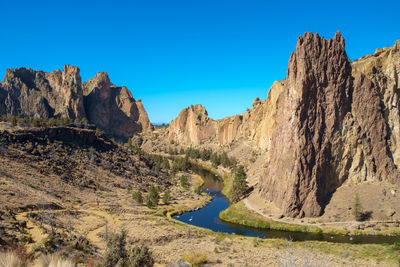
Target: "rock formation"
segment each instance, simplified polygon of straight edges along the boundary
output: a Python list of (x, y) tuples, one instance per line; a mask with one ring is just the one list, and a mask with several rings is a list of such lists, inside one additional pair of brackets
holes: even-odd
[(84, 118), (109, 134), (122, 138), (130, 137), (133, 133), (153, 129), (141, 101), (136, 101), (126, 87), (117, 87), (111, 83), (107, 73), (100, 72), (93, 78), (82, 84), (79, 68), (66, 65), (63, 71), (58, 70), (48, 73), (24, 68), (10, 69), (6, 71), (4, 81), (0, 83), (0, 114), (45, 118), (56, 117), (67, 117), (74, 120), (80, 120)]
[(133, 133), (140, 132), (143, 130), (151, 129), (151, 125), (146, 112), (141, 102), (142, 101), (135, 101), (129, 90), (125, 87), (117, 87), (111, 83), (107, 73), (103, 72), (99, 72), (96, 76), (83, 84), (85, 104), (85, 108), (88, 120), (107, 132), (111, 132), (117, 136), (127, 137), (132, 136)]
[(392, 47), (377, 50), (375, 54), (366, 56), (351, 63), (346, 54), (344, 39), (338, 31), (333, 39), (326, 40), (317, 34), (306, 33), (298, 39), (296, 51), (290, 56), (286, 79), (273, 84), (269, 91), (267, 100), (262, 101), (257, 98), (253, 101), (253, 108), (242, 114), (220, 120), (209, 119), (204, 108), (199, 105), (183, 110), (168, 128), (169, 138), (188, 145), (214, 142), (220, 145), (250, 141), (254, 150), (261, 150), (264, 163), (264, 170), (256, 189), (262, 197), (278, 206), (284, 215), (293, 217), (318, 216), (322, 214), (331, 195), (346, 181), (357, 183), (368, 181), (385, 181), (400, 184), (400, 173), (398, 168), (400, 161), (400, 122), (399, 97), (400, 41)]

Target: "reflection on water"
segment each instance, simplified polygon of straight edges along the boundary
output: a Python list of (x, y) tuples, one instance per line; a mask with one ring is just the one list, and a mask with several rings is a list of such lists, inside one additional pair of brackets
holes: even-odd
[(308, 233), (284, 231), (277, 230), (259, 229), (221, 221), (219, 218), (219, 213), (229, 207), (229, 203), (225, 197), (221, 192), (223, 185), (222, 179), (209, 171), (196, 165), (192, 170), (203, 178), (204, 182), (202, 190), (210, 195), (213, 199), (207, 206), (201, 209), (183, 214), (173, 218), (185, 223), (209, 229), (216, 232), (222, 232), (226, 233), (265, 238), (281, 238), (296, 241), (314, 240), (345, 243), (389, 243), (400, 242), (400, 237), (396, 236), (373, 236), (375, 235), (361, 236), (331, 235), (319, 233)]

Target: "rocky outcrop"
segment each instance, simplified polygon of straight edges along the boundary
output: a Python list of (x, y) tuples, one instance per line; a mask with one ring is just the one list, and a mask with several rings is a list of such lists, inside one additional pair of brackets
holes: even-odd
[(45, 145), (49, 142), (61, 142), (65, 144), (74, 145), (81, 148), (93, 148), (101, 152), (108, 151), (116, 148), (117, 147), (106, 135), (98, 135), (95, 130), (87, 129), (82, 129), (70, 127), (57, 126), (59, 127), (37, 128), (23, 129), (10, 132), (8, 131), (0, 131), (0, 139), (3, 142), (13, 143), (36, 142)]
[(212, 142), (222, 145), (235, 143), (240, 145), (244, 140), (251, 143), (254, 151), (262, 151), (263, 164), (263, 174), (260, 178), (256, 190), (262, 197), (278, 206), (285, 216), (298, 217), (321, 215), (332, 194), (345, 182), (356, 183), (385, 181), (400, 184), (400, 173), (398, 168), (400, 161), (400, 139), (399, 128), (400, 124), (399, 99), (400, 91), (398, 81), (400, 65), (400, 42), (389, 48), (380, 49), (373, 55), (366, 56), (351, 63), (346, 54), (344, 39), (338, 31), (333, 39), (326, 40), (317, 34), (307, 33), (299, 37), (295, 52), (290, 56), (287, 76), (284, 80), (277, 82), (270, 88), (267, 100), (254, 99), (253, 108), (242, 114), (216, 121), (208, 118), (197, 118), (194, 111), (187, 109), (169, 126), (169, 137), (190, 144), (198, 144)]
[(0, 100), (1, 101), (0, 112), (6, 114), (46, 118), (57, 116), (68, 117), (72, 119), (80, 119), (85, 117), (85, 113), (83, 105), (83, 98), (79, 68), (66, 65), (63, 72), (58, 70), (50, 73), (46, 73), (42, 71), (35, 71), (31, 69), (21, 68), (7, 70), (3, 81), (0, 86), (2, 92)]
[(191, 105), (190, 107), (186, 108), (180, 112), (177, 118), (170, 123), (168, 130), (169, 138), (173, 140), (187, 144), (193, 144), (197, 145), (206, 140), (215, 136), (216, 132), (214, 121), (209, 118), (207, 112), (203, 106), (199, 105)]
[(112, 133), (117, 136), (124, 137), (128, 137), (137, 132), (141, 132), (152, 128), (146, 112), (141, 102), (142, 101), (135, 101), (129, 90), (125, 87), (117, 87), (111, 83), (107, 73), (103, 72), (99, 72), (96, 76), (83, 84), (85, 100), (85, 108), (88, 120), (107, 132)]
[(106, 132), (117, 137), (126, 138), (135, 133), (153, 129), (141, 101), (136, 101), (126, 87), (118, 87), (112, 84), (107, 74), (103, 72), (99, 73), (93, 78), (82, 84), (79, 68), (66, 65), (63, 71), (58, 70), (48, 73), (25, 68), (11, 69), (7, 70), (4, 81), (0, 83), (0, 114), (5, 114), (32, 117), (48, 118), (53, 117), (67, 117), (74, 120), (80, 120), (84, 118)]

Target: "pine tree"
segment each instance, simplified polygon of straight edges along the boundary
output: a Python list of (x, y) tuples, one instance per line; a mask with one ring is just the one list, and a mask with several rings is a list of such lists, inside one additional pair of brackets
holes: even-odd
[(150, 189), (150, 192), (147, 199), (147, 206), (150, 208), (158, 205), (159, 198), (160, 198), (159, 194), (157, 190), (153, 185)]
[(164, 204), (168, 205), (171, 199), (171, 195), (169, 189), (167, 189), (164, 194), (162, 199), (164, 203)]
[(247, 176), (244, 169), (243, 165), (239, 165), (236, 171), (235, 177), (234, 177), (232, 189), (230, 194), (230, 198), (232, 202), (236, 203), (236, 202), (240, 201), (240, 200), (249, 188), (247, 182), (246, 178)]
[(362, 211), (362, 207), (360, 202), (358, 194), (356, 194), (354, 202), (353, 210), (353, 214), (355, 218), (356, 221), (361, 221), (362, 219), (362, 215), (363, 215)]

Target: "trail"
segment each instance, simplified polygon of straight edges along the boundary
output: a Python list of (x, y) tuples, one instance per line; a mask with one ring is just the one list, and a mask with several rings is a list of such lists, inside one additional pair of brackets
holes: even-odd
[[(98, 247), (101, 253), (105, 248), (105, 243), (102, 237), (99, 237), (98, 234), (105, 231), (106, 224), (110, 227), (109, 231), (111, 231), (111, 227), (114, 226), (114, 219), (111, 215), (104, 211), (85, 209), (78, 209), (74, 211), (76, 211), (84, 213), (89, 214), (95, 215), (102, 218), (105, 222), (101, 226), (89, 231), (85, 235), (89, 242)], [(26, 216), (30, 212), (23, 212), (16, 215), (16, 219), (19, 221), (26, 221), (27, 225), (28, 233), (31, 235), (33, 242), (27, 245), (29, 251), (31, 251), (32, 247), (37, 243), (48, 236), (47, 234), (43, 234), (39, 227)], [(53, 210), (52, 213), (57, 213), (67, 211), (65, 208), (60, 210)], [(43, 211), (29, 211), (39, 213)], [(48, 210), (45, 212), (49, 212)]]
[[(105, 222), (104, 221), (104, 225), (88, 232), (86, 236), (86, 237), (89, 241), (91, 243), (99, 248), (100, 252), (103, 252), (105, 249), (105, 242), (104, 242), (102, 237), (99, 237), (99, 233), (104, 232), (106, 231), (105, 226), (110, 227), (114, 225), (114, 219), (111, 215), (106, 212), (97, 210), (78, 210), (81, 212), (85, 212), (87, 213), (96, 215), (103, 218)], [(110, 231), (110, 229), (107, 230)]]
[(48, 235), (43, 234), (39, 227), (27, 218), (26, 215), (29, 212), (24, 212), (16, 215), (16, 219), (19, 221), (26, 221), (28, 231), (32, 238), (33, 242), (28, 244), (27, 245), (29, 252), (32, 249), (33, 245), (39, 242)]

